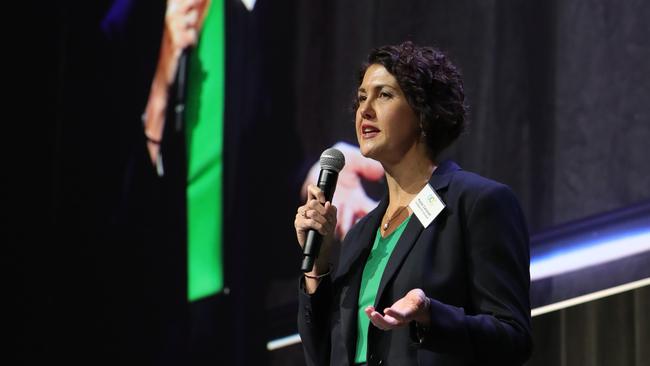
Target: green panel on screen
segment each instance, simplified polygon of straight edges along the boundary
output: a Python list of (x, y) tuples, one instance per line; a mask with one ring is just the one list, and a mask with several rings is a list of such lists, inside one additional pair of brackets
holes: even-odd
[(225, 25), (223, 0), (212, 0), (197, 47), (190, 58), (186, 118), (186, 131), (188, 162), (187, 211), (188, 229), (188, 300), (194, 301), (220, 292), (224, 287), (222, 254), (223, 234), (222, 206), (223, 202), (223, 121), (224, 117), (225, 43), (224, 33)]

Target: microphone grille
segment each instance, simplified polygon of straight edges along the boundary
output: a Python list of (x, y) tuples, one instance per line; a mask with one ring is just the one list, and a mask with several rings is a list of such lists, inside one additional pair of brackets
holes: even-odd
[(336, 171), (338, 173), (344, 167), (345, 163), (345, 159), (343, 154), (337, 149), (333, 148), (329, 148), (324, 151), (321, 155), (320, 159), (320, 163), (321, 169), (332, 170)]

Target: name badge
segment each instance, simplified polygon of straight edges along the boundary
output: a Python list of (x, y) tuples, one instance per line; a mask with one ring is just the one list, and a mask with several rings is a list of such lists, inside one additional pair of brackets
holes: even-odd
[(424, 228), (428, 227), (431, 223), (442, 211), (445, 207), (444, 203), (428, 183), (410, 203), (409, 206), (421, 223)]

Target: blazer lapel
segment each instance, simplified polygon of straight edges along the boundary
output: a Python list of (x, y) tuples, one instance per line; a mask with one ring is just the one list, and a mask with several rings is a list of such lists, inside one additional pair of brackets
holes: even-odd
[[(375, 301), (375, 307), (377, 307), (386, 286), (390, 282), (415, 243), (422, 232), (423, 227), (417, 218), (412, 218), (407, 225), (392, 253), (382, 276)], [(377, 309), (378, 311), (382, 311), (382, 309)], [(431, 224), (435, 225), (435, 221)]]
[[(395, 275), (423, 230), (423, 226), (418, 219), (415, 217), (410, 220), (400, 238), (392, 253), (382, 276), (375, 301), (375, 308), (379, 304), (380, 300), (387, 285)], [(446, 174), (461, 169), (453, 162), (448, 160), (440, 164), (431, 177), (429, 183), (436, 192), (446, 188), (451, 178), (451, 174)], [(435, 219), (427, 230), (435, 230), (436, 221)], [(380, 311), (383, 309), (377, 309)]]
[[(341, 248), (342, 254), (336, 269), (334, 279), (347, 275), (353, 265), (365, 251), (369, 250), (375, 238), (376, 230), (379, 226), (381, 218), (387, 209), (388, 203), (388, 196), (386, 193), (382, 198), (378, 206), (367, 215), (367, 219), (360, 230), (358, 237), (347, 243), (352, 248)], [(448, 160), (441, 163), (434, 172), (429, 182), (433, 189), (437, 191), (442, 189), (447, 186), (451, 176), (449, 173), (460, 169), (461, 168), (452, 161)], [(409, 222), (405, 231), (414, 230)]]
[[(346, 244), (351, 248), (341, 248), (342, 254), (335, 272), (334, 281), (342, 281), (347, 284), (341, 288), (340, 299), (340, 327), (342, 340), (347, 352), (348, 360), (352, 364), (356, 347), (356, 335), (359, 289), (363, 270), (367, 256), (374, 241), (377, 229), (388, 205), (388, 195), (385, 195), (377, 207), (369, 213), (356, 238), (351, 238)], [(413, 246), (423, 229), (419, 220), (415, 219), (408, 223), (390, 259), (382, 277), (376, 299), (379, 300), (388, 282), (392, 279)], [(451, 176), (446, 173), (460, 169), (454, 162), (448, 161), (439, 165), (429, 181), (433, 189), (437, 191), (446, 187)]]
[(349, 241), (345, 244), (350, 248), (341, 248), (342, 254), (338, 266), (337, 266), (335, 278), (346, 276), (354, 264), (364, 252), (370, 249), (375, 238), (376, 230), (379, 226), (380, 221), (387, 207), (388, 203), (387, 196), (384, 196), (377, 207), (369, 213), (357, 237), (353, 241)]
[(373, 242), (376, 234), (376, 229), (383, 214), (387, 206), (387, 197), (384, 197), (376, 209), (369, 213), (357, 237), (346, 243), (352, 248), (341, 248), (344, 254), (341, 256), (339, 264), (336, 271), (335, 280), (342, 280), (346, 285), (341, 288), (340, 299), (340, 324), (341, 336), (346, 349), (349, 362), (353, 364), (354, 354), (356, 350), (357, 317), (359, 290), (364, 264)]

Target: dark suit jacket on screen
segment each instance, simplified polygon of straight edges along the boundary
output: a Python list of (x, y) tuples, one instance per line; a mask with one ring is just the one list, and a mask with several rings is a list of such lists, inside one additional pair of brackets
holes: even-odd
[[(375, 301), (375, 307), (381, 312), (414, 288), (421, 288), (431, 300), (431, 324), (429, 328), (416, 330), (415, 324), (390, 331), (383, 331), (370, 324), (368, 336), (368, 365), (520, 365), (528, 359), (531, 350), (529, 288), (529, 245), (526, 224), (518, 202), (509, 188), (501, 184), (462, 170), (454, 162), (446, 161), (436, 169), (429, 183), (447, 206), (426, 229), (415, 216), (409, 221), (386, 266)], [(356, 344), (358, 300), (362, 271), (388, 202), (385, 196), (376, 209), (359, 221), (347, 235), (342, 245), (339, 260), (331, 278), (326, 277), (312, 296), (305, 293), (302, 278), (300, 283), (298, 324), (308, 365), (353, 365)]]

